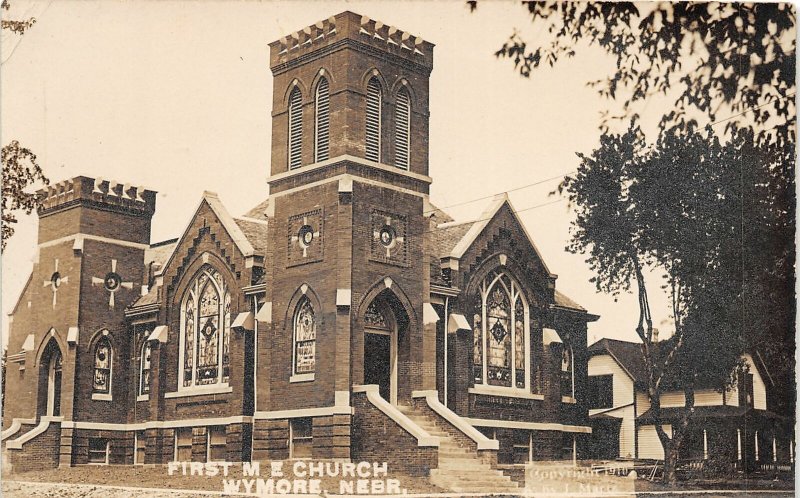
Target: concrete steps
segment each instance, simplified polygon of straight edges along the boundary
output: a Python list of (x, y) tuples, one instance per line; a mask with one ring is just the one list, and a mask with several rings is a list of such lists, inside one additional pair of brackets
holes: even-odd
[(461, 446), (456, 438), (450, 433), (448, 428), (441, 426), (431, 417), (409, 407), (400, 407), (401, 411), (415, 423), (431, 435), (440, 438), (439, 455), (439, 468), (430, 470), (429, 481), (435, 485), (453, 492), (462, 493), (511, 493), (519, 491), (518, 484), (509, 477), (481, 460), (474, 450)]

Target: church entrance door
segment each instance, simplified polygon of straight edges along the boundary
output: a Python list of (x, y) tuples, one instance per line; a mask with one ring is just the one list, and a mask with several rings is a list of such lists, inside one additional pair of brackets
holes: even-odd
[(364, 354), (364, 384), (378, 384), (381, 397), (393, 404), (396, 404), (396, 354), (395, 333), (387, 331), (366, 329), (365, 333)]
[(56, 349), (51, 356), (49, 364), (48, 375), (48, 388), (47, 411), (47, 415), (52, 416), (60, 416), (61, 395), (62, 373), (62, 356), (59, 350)]

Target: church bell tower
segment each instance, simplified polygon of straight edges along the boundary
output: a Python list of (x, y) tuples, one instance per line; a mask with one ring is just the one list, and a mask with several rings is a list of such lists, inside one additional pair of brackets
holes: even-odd
[[(273, 254), (267, 269), (267, 297), (272, 310), (270, 349), (272, 382), (258, 391), (258, 409), (293, 410), (346, 403), (353, 385), (380, 383), (383, 396), (395, 403), (409, 403), (412, 390), (435, 389), (435, 313), (429, 303), (430, 269), (423, 250), (430, 181), (428, 174), (428, 97), (434, 45), (412, 34), (352, 12), (344, 12), (300, 30), (270, 44), (270, 65), (274, 78), (269, 220)], [(314, 366), (298, 373), (296, 353), (290, 365), (274, 356), (293, 350), (292, 321), (300, 302), (309, 302), (317, 321)], [(373, 352), (386, 358), (386, 378), (377, 379), (364, 360), (372, 354), (364, 329), (370, 327), (368, 310), (383, 309), (394, 328), (384, 350)]]

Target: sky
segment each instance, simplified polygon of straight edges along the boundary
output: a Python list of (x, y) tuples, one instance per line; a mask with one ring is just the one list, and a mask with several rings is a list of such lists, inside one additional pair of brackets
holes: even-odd
[[(589, 326), (589, 343), (603, 336), (635, 341), (638, 307), (634, 295), (609, 296), (596, 291), (585, 256), (566, 252), (572, 213), (567, 204), (550, 195), (559, 182), (552, 180), (525, 189), (519, 187), (566, 174), (578, 167), (576, 152), (588, 153), (598, 145), (600, 112), (615, 105), (587, 87), (586, 82), (607, 76), (614, 68), (614, 60), (596, 47), (583, 47), (574, 58), (534, 72), (529, 80), (518, 75), (509, 62), (493, 55), (516, 28), (527, 35), (530, 44), (546, 39), (532, 27), (526, 9), (515, 2), (481, 3), (473, 14), (462, 1), (399, 2), (115, 1), (12, 1), (8, 16), (34, 14), (38, 22), (21, 37), (3, 33), (0, 78), (0, 138), (3, 144), (16, 140), (36, 153), (47, 176), (54, 182), (81, 175), (113, 179), (159, 191), (152, 227), (152, 243), (181, 235), (205, 189), (217, 192), (231, 214), (239, 215), (266, 198), (270, 156), (272, 77), (268, 66), (269, 42), (348, 9), (412, 33), (436, 45), (430, 85), (430, 151), (431, 201), (459, 220), (477, 219), (492, 195), (513, 189), (509, 197), (551, 271), (558, 275), (557, 288), (601, 318)], [(6, 343), (7, 319), (32, 268), (38, 220), (23, 216), (2, 258), (3, 339)], [(668, 334), (667, 298), (653, 285), (651, 300), (655, 325)], [(643, 123), (656, 122), (669, 102), (655, 98), (641, 110)]]

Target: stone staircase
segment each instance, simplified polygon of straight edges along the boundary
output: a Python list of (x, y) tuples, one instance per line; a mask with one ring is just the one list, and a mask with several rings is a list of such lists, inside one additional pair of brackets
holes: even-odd
[(482, 460), (474, 450), (461, 446), (456, 439), (443, 424), (438, 424), (433, 416), (427, 415), (419, 410), (406, 406), (398, 406), (401, 412), (432, 436), (440, 438), (440, 442), (438, 454), (438, 468), (430, 471), (430, 482), (437, 486), (453, 492), (466, 493), (483, 493), (514, 494), (519, 492), (518, 484), (509, 477)]

